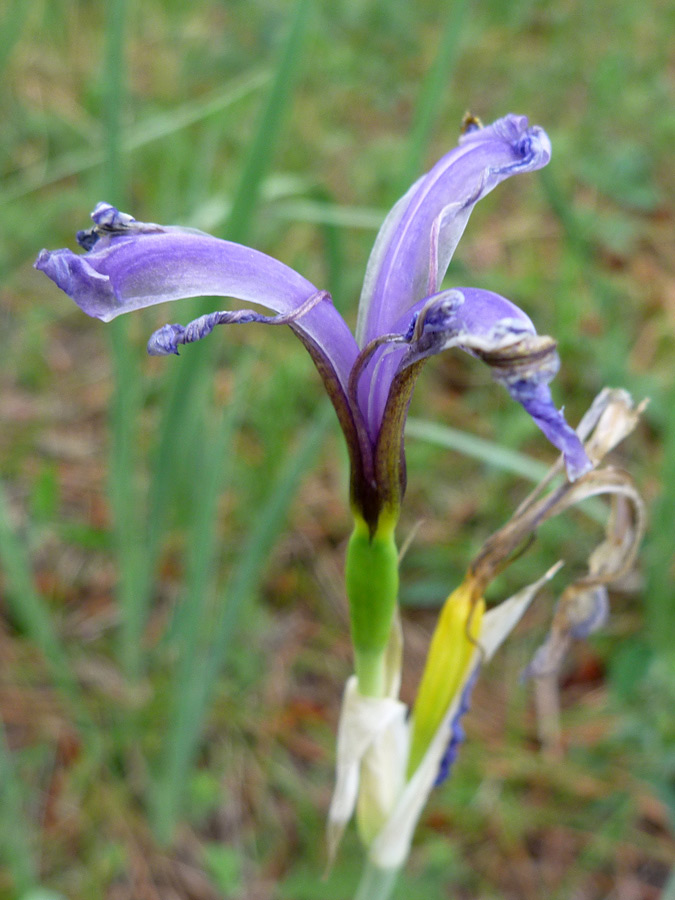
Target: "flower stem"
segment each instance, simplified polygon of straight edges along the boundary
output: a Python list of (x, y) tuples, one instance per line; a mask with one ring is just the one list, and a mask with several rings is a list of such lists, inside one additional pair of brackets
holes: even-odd
[(355, 527), (349, 542), (346, 559), (346, 588), (349, 601), (352, 639), (354, 648), (356, 673), (359, 681), (359, 689), (363, 696), (383, 696), (385, 691), (385, 660), (396, 607), (398, 588), (398, 554), (394, 533), (395, 522), (387, 522), (372, 535), (364, 520), (355, 516)]
[(385, 652), (365, 652), (355, 649), (354, 664), (359, 687), (359, 691), (362, 696), (377, 697), (385, 696), (385, 664), (386, 656)]
[(383, 869), (375, 865), (371, 860), (367, 858), (354, 900), (389, 900), (395, 887), (399, 869)]

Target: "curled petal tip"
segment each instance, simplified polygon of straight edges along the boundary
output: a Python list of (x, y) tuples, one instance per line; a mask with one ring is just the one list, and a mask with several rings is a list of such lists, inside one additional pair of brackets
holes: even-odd
[(544, 130), (538, 126), (533, 126), (529, 130), (524, 142), (523, 149), (526, 154), (530, 154), (533, 161), (533, 168), (540, 168), (546, 165), (550, 161), (552, 153), (552, 148), (550, 140), (548, 136)]
[(33, 265), (34, 268), (38, 270), (44, 271), (47, 264), (50, 253), (47, 249), (42, 249), (39, 253)]
[(178, 346), (180, 339), (184, 332), (184, 328), (179, 325), (166, 324), (151, 335), (147, 345), (147, 351), (149, 355), (156, 356), (179, 355)]
[(551, 144), (546, 132), (540, 126), (529, 126), (528, 117), (523, 115), (509, 114), (484, 128), (474, 127), (467, 129), (460, 138), (460, 144), (495, 141), (502, 141), (510, 145), (518, 158), (516, 165), (520, 168), (532, 170), (545, 166), (550, 160), (552, 151)]
[(105, 202), (99, 202), (91, 214), (91, 218), (95, 225), (109, 229), (114, 229), (128, 225), (136, 221), (133, 216), (122, 212), (112, 205)]
[(41, 251), (34, 265), (36, 269), (42, 271), (62, 290), (71, 297), (87, 315), (108, 321), (116, 315), (116, 304), (115, 295), (108, 276), (95, 270), (88, 262), (85, 255), (77, 255), (66, 249), (52, 251)]
[(567, 477), (570, 482), (575, 482), (594, 468), (593, 462), (587, 455), (581, 443), (577, 446), (571, 441), (570, 445), (564, 455)]

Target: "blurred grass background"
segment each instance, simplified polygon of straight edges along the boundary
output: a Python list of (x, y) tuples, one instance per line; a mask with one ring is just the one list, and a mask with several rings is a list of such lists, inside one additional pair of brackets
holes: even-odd
[[(538, 750), (531, 692), (518, 676), (546, 628), (554, 595), (544, 598), (483, 679), (466, 726), (470, 737), (451, 778), (432, 798), (397, 898), (649, 899), (675, 893), (669, 873), (675, 847), (675, 593), (672, 568), (675, 441), (673, 215), (673, 8), (663, 1), (580, 2), (313, 2), (7, 0), (0, 12), (0, 318), (3, 350), (0, 367), (0, 899), (349, 898), (362, 858), (352, 834), (329, 881), (323, 882), (323, 823), (331, 791), (334, 736), (341, 686), (351, 669), (341, 569), (348, 526), (346, 453), (309, 358), (289, 331), (230, 328), (168, 360), (145, 357), (146, 336), (165, 321), (185, 321), (213, 303), (190, 300), (104, 325), (86, 318), (30, 265), (41, 247), (71, 246), (97, 200), (107, 199), (145, 220), (196, 226), (272, 253), (330, 292), (351, 323), (370, 246), (385, 211), (416, 176), (454, 144), (466, 108), (488, 121), (513, 110), (546, 127), (554, 143), (554, 161), (539, 175), (512, 179), (476, 208), (447, 280), (492, 288), (522, 304), (543, 332), (557, 336), (563, 365), (554, 392), (574, 423), (605, 383), (652, 398), (644, 423), (614, 460), (632, 471), (651, 505), (651, 524), (638, 572), (612, 594), (613, 617), (603, 634), (573, 651), (562, 680), (564, 759), (550, 760)], [(436, 611), (482, 540), (505, 520), (527, 489), (528, 464), (500, 447), (548, 462), (552, 451), (530, 422), (471, 360), (448, 354), (428, 367), (415, 395), (408, 447), (409, 483), (400, 540), (422, 521), (401, 570), (407, 646), (405, 696), (411, 698)], [(495, 599), (562, 556), (580, 568), (596, 533), (592, 521), (575, 515), (549, 525), (527, 557), (501, 580)]]

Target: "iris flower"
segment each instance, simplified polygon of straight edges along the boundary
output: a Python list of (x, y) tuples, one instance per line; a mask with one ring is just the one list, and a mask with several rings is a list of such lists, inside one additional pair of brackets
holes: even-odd
[(200, 317), (186, 326), (168, 324), (152, 335), (147, 348), (152, 355), (177, 353), (179, 345), (202, 339), (217, 325), (254, 322), (289, 325), (307, 348), (322, 378), (346, 438), (350, 456), (352, 505), (372, 538), (383, 518), (396, 520), (405, 485), (403, 430), (414, 382), (424, 359), (455, 346), (488, 363), (494, 376), (527, 411), (564, 458), (572, 481), (589, 467), (578, 438), (553, 403), (548, 385), (559, 367), (553, 339), (537, 335), (530, 318), (512, 302), (491, 291), (467, 287), (441, 288), (445, 272), (475, 204), (508, 176), (540, 169), (549, 161), (551, 150), (547, 135), (523, 116), (509, 115), (484, 128), (468, 118), (458, 146), (421, 177), (395, 205), (381, 226), (367, 267), (354, 337), (326, 291), (321, 291), (293, 269), (259, 251), (193, 230), (139, 222), (109, 205), (100, 202), (92, 214), (94, 226), (76, 237), (87, 253), (80, 256), (67, 249), (41, 252), (36, 264), (88, 314), (106, 322), (123, 313), (175, 299), (200, 295), (232, 297), (271, 309), (277, 315), (267, 316), (251, 310), (221, 311)]
[(232, 297), (272, 309), (274, 317), (248, 309), (212, 312), (185, 325), (167, 324), (152, 335), (147, 346), (151, 355), (177, 354), (179, 345), (203, 339), (216, 325), (252, 322), (289, 325), (309, 351), (337, 413), (348, 446), (351, 468), (350, 493), (355, 526), (347, 548), (346, 577), (356, 669), (361, 694), (381, 697), (385, 690), (385, 657), (394, 621), (398, 590), (398, 553), (394, 534), (406, 481), (403, 433), (413, 387), (425, 359), (456, 346), (487, 363), (493, 375), (526, 410), (553, 445), (562, 452), (569, 480), (577, 480), (591, 465), (578, 438), (554, 403), (548, 385), (560, 366), (553, 339), (538, 335), (530, 318), (514, 303), (491, 291), (468, 287), (442, 288), (447, 268), (475, 204), (508, 176), (543, 168), (551, 157), (548, 135), (524, 116), (509, 115), (486, 127), (467, 116), (458, 145), (408, 189), (384, 220), (367, 265), (354, 336), (326, 292), (318, 289), (299, 273), (259, 251), (194, 230), (139, 222), (106, 203), (99, 203), (92, 215), (94, 226), (76, 235), (85, 255), (65, 249), (41, 252), (35, 263), (88, 314), (106, 322), (123, 313), (175, 299), (199, 295)]
[[(347, 682), (338, 732), (336, 785), (329, 817), (329, 849), (333, 855), (343, 830), (355, 810), (378, 884), (383, 885), (405, 860), (417, 819), (435, 782), (446, 775), (462, 738), (461, 723), (478, 670), (510, 632), (540, 587), (557, 571), (557, 567), (496, 608), (485, 611), (484, 590), (513, 553), (543, 521), (585, 497), (604, 492), (616, 499), (606, 541), (590, 560), (589, 573), (562, 596), (551, 634), (529, 671), (536, 678), (556, 665), (569, 641), (597, 626), (606, 607), (606, 586), (631, 560), (643, 529), (641, 502), (626, 473), (593, 468), (635, 424), (637, 414), (624, 394), (603, 394), (575, 432), (555, 405), (548, 386), (559, 366), (554, 340), (538, 335), (528, 315), (511, 301), (491, 291), (468, 287), (442, 287), (447, 268), (475, 204), (508, 176), (537, 170), (548, 163), (552, 151), (545, 132), (522, 116), (509, 115), (484, 128), (469, 116), (457, 147), (447, 154), (396, 203), (380, 229), (366, 270), (354, 336), (328, 295), (289, 267), (257, 250), (188, 229), (142, 223), (102, 202), (93, 212), (94, 227), (76, 236), (86, 254), (43, 250), (35, 263), (87, 313), (106, 322), (123, 313), (178, 298), (203, 295), (232, 297), (273, 310), (273, 317), (250, 309), (212, 312), (185, 325), (167, 324), (152, 335), (147, 346), (152, 355), (176, 354), (180, 345), (203, 339), (216, 325), (254, 322), (289, 326), (308, 349), (337, 413), (348, 447), (351, 466), (351, 501), (355, 527), (347, 549), (346, 574), (356, 675)], [(455, 346), (488, 364), (493, 376), (526, 411), (562, 455), (551, 475), (566, 471), (566, 480), (556, 488), (548, 477), (508, 523), (489, 540), (443, 608), (411, 715), (398, 697), (401, 671), (401, 642), (397, 615), (398, 557), (394, 534), (406, 480), (403, 435), (409, 402), (418, 373), (426, 359)], [(375, 896), (366, 886), (359, 897)]]

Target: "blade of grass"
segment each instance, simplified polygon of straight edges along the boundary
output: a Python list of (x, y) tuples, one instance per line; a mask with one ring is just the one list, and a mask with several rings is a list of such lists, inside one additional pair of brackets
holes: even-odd
[(115, 375), (115, 386), (110, 408), (111, 447), (109, 460), (108, 491), (112, 511), (113, 543), (118, 568), (116, 594), (121, 616), (118, 655), (123, 670), (132, 683), (138, 680), (142, 671), (142, 638), (146, 615), (147, 601), (142, 589), (147, 580), (143, 523), (143, 503), (138, 490), (137, 456), (134, 447), (140, 402), (140, 381), (138, 360), (128, 344), (128, 322), (119, 319), (111, 323), (110, 343)]
[(266, 565), (301, 479), (311, 467), (318, 453), (333, 412), (329, 404), (322, 404), (313, 422), (279, 467), (267, 502), (256, 513), (254, 526), (246, 538), (238, 563), (226, 587), (224, 599), (205, 655), (193, 660), (193, 664), (182, 680), (176, 697), (172, 730), (173, 740), (165, 742), (165, 753), (160, 777), (155, 788), (154, 826), (159, 840), (165, 843), (171, 840), (183, 799), (188, 773), (200, 740), (214, 687), (223, 666), (243, 612), (255, 597), (265, 573)]
[[(537, 484), (548, 473), (550, 466), (534, 458), (493, 442), (441, 424), (410, 418), (406, 426), (406, 435), (468, 456), (495, 468), (512, 473)], [(589, 499), (579, 508), (593, 520), (603, 525), (607, 518), (607, 511), (600, 500)]]
[(457, 58), (468, 7), (468, 0), (457, 0), (451, 5), (433, 64), (424, 80), (416, 108), (405, 159), (396, 196), (400, 196), (405, 192), (422, 170), (424, 158), (430, 136)]
[[(169, 487), (190, 462), (190, 446), (197, 423), (193, 411), (204, 406), (196, 396), (196, 391), (208, 391), (219, 346), (217, 341), (210, 341), (186, 354), (175, 368), (175, 375), (165, 404), (157, 450), (153, 479), (150, 489), (150, 543), (149, 564), (154, 564), (159, 543), (158, 523), (163, 522), (169, 503)], [(307, 0), (299, 0), (261, 113), (256, 133), (250, 147), (224, 230), (228, 239), (243, 241), (251, 227), (253, 214), (258, 205), (262, 184), (271, 165), (274, 149), (279, 139), (284, 116), (290, 104), (294, 82), (298, 73), (311, 5)], [(151, 580), (146, 578), (142, 596), (147, 607)], [(201, 312), (211, 311), (214, 301), (205, 300), (201, 305)]]
[[(127, 155), (155, 141), (171, 137), (179, 131), (221, 112), (260, 89), (271, 78), (268, 71), (256, 70), (234, 81), (225, 88), (213, 92), (201, 100), (192, 100), (169, 112), (150, 117), (127, 130), (120, 137), (120, 151), (122, 155)], [(46, 170), (43, 162), (29, 167), (5, 181), (4, 189), (0, 193), (0, 205), (20, 198), (64, 179), (73, 177), (107, 162), (107, 150), (102, 139), (102, 147), (94, 149), (82, 149), (64, 154), (56, 159)]]
[[(199, 477), (193, 480), (194, 488), (191, 506), (192, 515), (186, 539), (187, 561), (184, 599), (177, 603), (174, 619), (169, 630), (168, 641), (172, 635), (180, 636), (180, 653), (189, 670), (196, 652), (196, 642), (200, 636), (199, 626), (203, 624), (204, 603), (212, 576), (218, 538), (218, 502), (224, 491), (228, 489), (231, 481), (233, 456), (231, 450), (236, 432), (239, 428), (248, 399), (251, 375), (257, 354), (247, 351), (238, 363), (233, 376), (233, 399), (223, 411), (220, 423), (208, 439), (199, 469)], [(172, 681), (171, 696), (177, 696), (184, 676), (178, 671)]]
[[(321, 222), (321, 227), (326, 273), (326, 284), (332, 295), (334, 303), (341, 313), (345, 314), (343, 285), (345, 272), (343, 238), (338, 226), (331, 222)], [(318, 202), (328, 205), (335, 205), (332, 196), (326, 187), (318, 186), (312, 189), (311, 194)]]
[(372, 208), (339, 205), (332, 203), (303, 200), (293, 200), (276, 203), (269, 207), (270, 214), (281, 219), (336, 227), (360, 229), (378, 231), (386, 215), (386, 210), (380, 210)]
[[(118, 566), (117, 599), (121, 614), (119, 645), (120, 663), (130, 682), (135, 683), (141, 675), (141, 650), (146, 606), (145, 597), (139, 592), (144, 564), (141, 506), (138, 499), (136, 463), (134, 441), (140, 403), (138, 364), (129, 344), (127, 321), (121, 316), (109, 325), (111, 352), (115, 377), (115, 388), (110, 411), (111, 447), (109, 466), (109, 494), (113, 516), (113, 538)], [(125, 91), (125, 48), (126, 0), (111, 0), (106, 6), (105, 56), (103, 71), (103, 111), (106, 155), (102, 178), (104, 196), (111, 198), (111, 203), (119, 205), (124, 195), (121, 144), (121, 122)]]
[[(214, 588), (214, 566), (218, 536), (218, 500), (229, 485), (232, 474), (232, 455), (227, 452), (240, 425), (248, 394), (247, 389), (255, 355), (250, 353), (241, 360), (234, 375), (235, 389), (232, 402), (224, 410), (215, 433), (211, 435), (200, 467), (199, 476), (194, 482), (193, 513), (186, 539), (188, 557), (186, 578), (182, 595), (177, 602), (167, 641), (177, 640), (179, 657), (167, 689), (171, 700), (161, 769), (166, 775), (151, 785), (150, 802), (150, 817), (163, 841), (169, 840), (178, 810), (177, 798), (180, 792), (175, 780), (175, 764), (172, 765), (173, 748), (181, 746), (187, 688), (195, 676), (195, 662), (199, 657), (205, 626), (205, 610), (207, 598)], [(182, 782), (187, 777), (188, 760), (184, 769), (178, 773)]]
[(673, 511), (675, 507), (675, 414), (675, 390), (670, 389), (670, 403), (665, 405), (666, 412), (663, 423), (663, 461), (661, 473), (662, 490), (653, 507), (645, 552), (647, 563), (645, 598), (649, 636), (655, 649), (669, 659), (675, 658), (672, 637), (672, 630), (675, 619), (675, 592), (673, 588)]
[(92, 725), (82, 698), (79, 686), (70, 667), (65, 649), (52, 624), (51, 613), (45, 601), (35, 588), (32, 575), (30, 562), (25, 544), (18, 538), (11, 524), (8, 504), (2, 483), (0, 486), (0, 564), (4, 571), (6, 586), (4, 599), (13, 618), (43, 654), (57, 686), (69, 705), (78, 723), (90, 734)]
[[(227, 239), (244, 242), (252, 224), (254, 211), (257, 207), (262, 183), (271, 165), (274, 148), (278, 142), (284, 115), (290, 103), (293, 85), (298, 72), (311, 4), (305, 0), (299, 0), (286, 41), (283, 47), (261, 115), (256, 132), (247, 156), (224, 230)], [(173, 389), (167, 402), (173, 416), (165, 416), (159, 446), (159, 455), (166, 460), (168, 469), (180, 463), (182, 446), (175, 436), (183, 434), (189, 440), (188, 429), (182, 427), (183, 420), (195, 402), (190, 399), (197, 385), (207, 386), (211, 381), (210, 373), (218, 347), (217, 341), (210, 341), (186, 354), (180, 365), (181, 372), (174, 382)], [(208, 300), (201, 303), (199, 312), (212, 311), (214, 301)]]
[(37, 869), (31, 848), (30, 827), (24, 811), (25, 805), (20, 783), (15, 771), (11, 754), (7, 742), (4, 726), (0, 718), (0, 855), (5, 856), (7, 868), (14, 882), (14, 886), (19, 896), (38, 886)]
[(431, 444), (455, 451), (485, 463), (490, 466), (510, 472), (533, 482), (539, 482), (548, 471), (550, 467), (533, 458), (490, 441), (444, 425), (409, 417), (406, 428), (407, 436), (419, 439)]
[(288, 35), (280, 56), (273, 81), (260, 116), (259, 124), (250, 146), (239, 183), (234, 196), (226, 228), (226, 235), (229, 240), (245, 243), (248, 239), (259, 197), (262, 182), (271, 165), (273, 149), (278, 142), (283, 122), (288, 109), (299, 70), (312, 6), (310, 0), (297, 0)]
[(122, 199), (124, 195), (121, 143), (122, 121), (122, 109), (126, 92), (125, 53), (125, 33), (127, 0), (109, 0), (106, 5), (105, 32), (105, 54), (103, 72), (103, 120), (105, 155), (103, 185), (111, 194), (111, 202), (115, 203)]
[(13, 49), (20, 38), (24, 23), (32, 6), (22, 0), (15, 0), (6, 6), (4, 15), (0, 24), (0, 75), (1, 77), (11, 55)]

